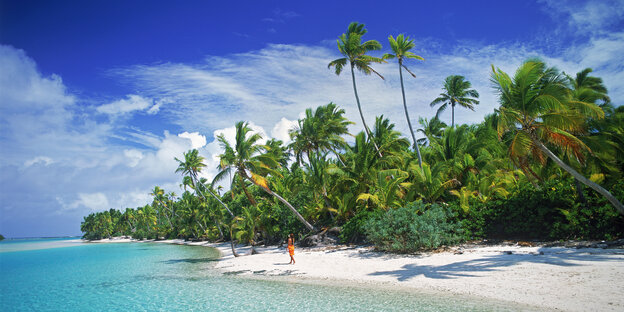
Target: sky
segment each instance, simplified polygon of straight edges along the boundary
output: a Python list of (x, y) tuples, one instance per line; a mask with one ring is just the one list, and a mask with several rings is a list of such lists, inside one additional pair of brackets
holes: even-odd
[[(194, 147), (207, 159), (203, 177), (213, 179), (221, 150), (214, 138), (221, 133), (233, 141), (235, 122), (245, 120), (266, 139), (275, 138), (289, 142), (288, 132), (307, 109), (333, 102), (345, 109), (347, 118), (356, 123), (349, 128), (353, 134), (362, 130), (349, 74), (337, 76), (326, 65), (340, 56), (335, 41), (353, 20), (367, 25), (365, 40), (378, 40), (384, 48), (373, 56), (389, 52), (387, 37), (405, 33), (417, 44), (412, 51), (426, 60), (407, 63), (417, 77), (405, 77), (406, 97), (413, 125), (419, 117), (432, 118), (436, 111), (428, 105), (440, 93), (445, 77), (455, 74), (463, 75), (481, 95), (475, 111), (456, 110), (456, 123), (478, 123), (498, 106), (489, 78), (492, 64), (511, 74), (526, 58), (537, 57), (569, 74), (593, 67), (595, 76), (602, 77), (614, 104), (620, 106), (624, 95), (624, 1), (611, 0), (593, 1), (550, 0), (528, 1), (394, 1), (383, 7), (380, 1), (81, 1), (0, 1), (0, 234), (9, 237), (31, 237), (80, 235), (80, 223), (85, 215), (102, 210), (133, 208), (151, 203), (149, 192), (155, 186), (180, 194), (181, 175), (175, 173), (176, 159)], [(403, 111), (396, 63), (374, 65), (385, 78), (356, 74), (365, 119), (372, 125), (375, 116), (385, 115), (406, 135), (408, 130)], [(450, 124), (448, 109), (440, 118)]]

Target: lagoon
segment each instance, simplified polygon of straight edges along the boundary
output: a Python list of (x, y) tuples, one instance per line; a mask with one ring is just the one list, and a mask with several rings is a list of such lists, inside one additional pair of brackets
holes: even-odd
[(492, 302), (446, 294), (433, 295), (382, 288), (378, 289), (336, 284), (326, 280), (326, 285), (268, 280), (258, 280), (223, 274), (213, 268), (220, 254), (216, 249), (205, 247), (150, 243), (90, 244), (67, 239), (39, 239), (35, 240), (7, 240), (0, 243), (0, 311), (322, 311), (524, 311), (528, 308), (497, 302)]

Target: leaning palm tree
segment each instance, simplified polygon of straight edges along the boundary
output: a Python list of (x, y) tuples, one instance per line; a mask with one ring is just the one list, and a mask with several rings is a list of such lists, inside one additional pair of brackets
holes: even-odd
[(438, 109), (436, 115), (439, 119), (440, 114), (450, 106), (452, 111), (452, 122), (451, 127), (454, 127), (454, 109), (456, 104), (474, 111), (474, 105), (478, 105), (479, 101), (475, 99), (479, 97), (478, 91), (469, 88), (473, 87), (470, 82), (465, 80), (465, 77), (458, 75), (451, 75), (446, 78), (443, 88), (444, 92), (440, 94), (441, 95), (429, 104), (433, 107), (439, 104), (443, 104)]
[(363, 115), (356, 85), (354, 68), (367, 75), (374, 73), (383, 79), (385, 78), (371, 67), (371, 63), (384, 63), (384, 59), (366, 55), (367, 52), (381, 49), (381, 44), (375, 40), (370, 40), (362, 43), (362, 36), (368, 31), (363, 27), (366, 25), (353, 22), (348, 27), (347, 33), (343, 33), (337, 41), (339, 51), (344, 57), (332, 61), (328, 64), (328, 68), (334, 67), (336, 75), (340, 75), (342, 71), (348, 62), (350, 66), (353, 86), (355, 96), (359, 112), (363, 125), (368, 136), (380, 157), (383, 157), (377, 145), (371, 137), (370, 129), (368, 128)]
[(542, 61), (533, 59), (525, 62), (516, 72), (513, 78), (501, 70), (492, 66), (491, 80), (495, 89), (498, 93), (501, 106), (497, 110), (498, 120), (497, 129), (500, 137), (508, 132), (512, 137), (509, 149), (511, 160), (532, 157), (542, 163), (546, 162), (545, 155), (560, 167), (582, 183), (590, 187), (605, 197), (620, 213), (624, 215), (624, 205), (608, 191), (596, 183), (586, 178), (556, 156), (545, 144), (559, 148), (567, 154), (571, 154), (582, 164), (584, 157), (583, 151), (588, 150), (587, 146), (578, 138), (571, 133), (582, 133), (585, 119), (590, 118), (599, 119), (604, 117), (604, 113), (601, 108), (594, 104), (576, 100), (571, 100), (571, 92), (567, 87), (565, 77), (554, 68), (548, 68)]
[(399, 66), (400, 79), (401, 85), (402, 96), (405, 114), (413, 141), (414, 148), (417, 152), (419, 166), (422, 167), (422, 159), (420, 151), (411, 123), (407, 108), (404, 87), (402, 71), (403, 68), (415, 78), (417, 76), (407, 68), (403, 63), (405, 59), (415, 59), (425, 61), (422, 57), (408, 51), (415, 47), (414, 41), (400, 33), (395, 40), (392, 35), (388, 37), (393, 54), (388, 53), (384, 54), (383, 59), (388, 59), (397, 58)]
[[(191, 186), (204, 201), (206, 200), (204, 194), (200, 188), (206, 189), (227, 211), (233, 219), (234, 215), (225, 203), (199, 180), (198, 175), (205, 166), (203, 162), (204, 157), (198, 155), (198, 150), (194, 149), (184, 154), (184, 161), (182, 161), (177, 158), (174, 159), (179, 162), (179, 165), (175, 172), (181, 172), (188, 175), (190, 178)], [(234, 256), (237, 257), (238, 255), (235, 250), (234, 245), (234, 238), (231, 236), (230, 242), (232, 251)], [(220, 234), (223, 238), (223, 234), (219, 225), (220, 224), (216, 224)], [(233, 227), (230, 224), (230, 233)]]
[(263, 138), (259, 133), (248, 135), (252, 131), (247, 122), (240, 121), (235, 124), (236, 131), (235, 142), (233, 147), (222, 134), (217, 137), (221, 146), (225, 151), (220, 157), (219, 173), (215, 177), (213, 183), (221, 180), (233, 173), (235, 178), (238, 177), (241, 181), (246, 180), (251, 182), (262, 189), (267, 193), (273, 196), (288, 207), (293, 213), (310, 231), (316, 230), (289, 202), (269, 188), (267, 179), (263, 175), (267, 174), (280, 175), (274, 168), (280, 166), (271, 153), (261, 153), (265, 147), (257, 143)]

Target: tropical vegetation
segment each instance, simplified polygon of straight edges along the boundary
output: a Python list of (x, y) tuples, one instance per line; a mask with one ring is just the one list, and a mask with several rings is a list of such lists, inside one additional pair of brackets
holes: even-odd
[[(420, 139), (416, 139), (409, 115), (401, 69), (416, 75), (403, 64), (406, 59), (423, 59), (408, 51), (414, 48), (413, 41), (403, 35), (389, 38), (392, 52), (378, 58), (366, 54), (382, 48), (378, 41), (361, 41), (366, 31), (363, 24), (352, 23), (338, 41), (338, 49), (344, 57), (330, 62), (337, 75), (349, 63), (354, 92), (364, 131), (350, 134), (344, 109), (333, 103), (308, 109), (290, 132), (292, 142), (286, 146), (282, 141), (264, 138), (244, 121), (235, 124), (235, 141), (218, 136), (222, 152), (219, 156), (218, 174), (211, 181), (201, 176), (206, 162), (198, 149), (185, 152), (176, 171), (182, 174), (180, 195), (156, 186), (150, 191), (153, 201), (141, 207), (96, 212), (85, 216), (81, 226), (85, 239), (98, 239), (121, 235), (144, 239), (181, 238), (191, 240), (229, 241), (252, 245), (280, 243), (290, 233), (304, 236), (336, 227), (341, 229), (340, 240), (344, 243), (371, 242), (380, 249), (395, 252), (409, 252), (481, 238), (521, 239), (612, 239), (624, 237), (624, 179), (624, 106), (615, 107), (601, 79), (591, 75), (592, 69), (586, 69), (574, 76), (567, 75), (537, 59), (526, 60), (512, 76), (493, 66), (490, 79), (499, 102), (496, 109), (477, 124), (455, 124), (454, 106), (474, 109), (479, 94), (462, 75), (450, 75), (444, 83), (444, 92), (430, 103), (443, 105), (436, 111), (417, 111)], [(365, 123), (356, 86), (354, 68), (365, 74), (377, 73), (370, 65), (392, 58), (398, 59), (405, 115), (411, 132), (406, 136), (396, 130), (394, 122), (383, 116), (376, 117), (372, 129)], [(450, 106), (453, 113), (450, 127), (439, 119), (440, 113)]]

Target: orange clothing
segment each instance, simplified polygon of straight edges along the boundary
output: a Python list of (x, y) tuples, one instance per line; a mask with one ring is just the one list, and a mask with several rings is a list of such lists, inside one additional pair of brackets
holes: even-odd
[(294, 255), (294, 245), (288, 245), (288, 249), (289, 253), (291, 256)]

